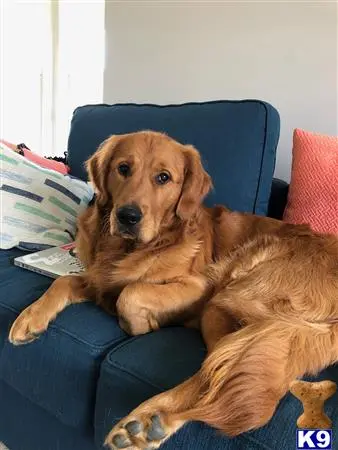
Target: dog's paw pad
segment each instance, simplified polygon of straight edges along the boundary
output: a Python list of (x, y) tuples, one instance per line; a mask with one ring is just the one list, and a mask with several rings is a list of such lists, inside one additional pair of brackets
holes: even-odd
[(166, 435), (167, 434), (163, 427), (161, 420), (159, 415), (155, 415), (151, 417), (151, 424), (148, 430), (147, 435), (147, 440), (150, 441), (157, 441), (163, 439)]
[(115, 426), (108, 435), (104, 443), (112, 450), (154, 450), (158, 449), (161, 445), (176, 429), (168, 426), (166, 418), (162, 413), (153, 414), (145, 413), (132, 414), (117, 424)]
[(116, 448), (117, 447), (119, 449), (124, 449), (130, 447), (131, 443), (131, 442), (127, 437), (122, 434), (118, 434), (113, 437), (112, 442)]
[(142, 423), (136, 420), (135, 420), (128, 422), (125, 426), (125, 428), (130, 435), (135, 436), (141, 432), (144, 428)]

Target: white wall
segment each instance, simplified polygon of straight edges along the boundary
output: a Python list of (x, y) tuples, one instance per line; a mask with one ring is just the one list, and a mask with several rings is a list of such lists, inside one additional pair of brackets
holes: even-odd
[(337, 2), (287, 2), (281, 3), (231, 2), (156, 2), (134, 1), (115, 2), (106, 0), (106, 59), (104, 101), (108, 103), (119, 102), (153, 102), (162, 104), (221, 99), (259, 98), (270, 102), (279, 110), (281, 117), (281, 135), (278, 153), (276, 175), (289, 180), (292, 142), (292, 131), (295, 127), (337, 135), (337, 76)]

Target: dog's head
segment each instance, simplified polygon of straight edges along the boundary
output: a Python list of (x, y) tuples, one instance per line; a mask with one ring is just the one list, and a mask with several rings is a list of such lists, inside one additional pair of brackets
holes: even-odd
[(143, 243), (148, 243), (158, 236), (163, 226), (168, 226), (177, 218), (183, 221), (187, 221), (195, 214), (211, 187), (211, 179), (203, 168), (199, 154), (193, 147), (180, 144), (166, 135), (156, 132), (145, 131), (129, 134), (112, 136), (103, 142), (98, 150), (86, 163), (90, 178), (95, 187), (98, 204), (111, 210), (110, 217), (110, 228), (111, 234), (137, 240)]

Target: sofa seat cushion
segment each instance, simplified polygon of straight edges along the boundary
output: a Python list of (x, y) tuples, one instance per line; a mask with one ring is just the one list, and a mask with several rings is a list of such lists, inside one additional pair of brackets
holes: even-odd
[(128, 104), (106, 105), (88, 105), (76, 109), (73, 116), (68, 145), (69, 163), (72, 174), (82, 179), (86, 179), (84, 162), (108, 136), (149, 129), (166, 133), (183, 144), (192, 144), (200, 151), (205, 167), (212, 176), (215, 188), (206, 201), (207, 205), (224, 204), (232, 209), (266, 215), (275, 163), (275, 155), (279, 134), (279, 114), (269, 103), (255, 100), (245, 100), (243, 101), (215, 101), (200, 103), (188, 103), (180, 105), (146, 105)]
[[(50, 414), (44, 409), (31, 402), (5, 383), (0, 380), (0, 395), (2, 408), (1, 412), (0, 429), (1, 440), (7, 446), (9, 450), (96, 450), (94, 443), (93, 428), (89, 425), (85, 430), (81, 430), (62, 424), (54, 415)], [(0, 449), (4, 450), (1, 444)]]
[[(103, 362), (98, 387), (95, 421), (96, 442), (98, 446), (103, 442), (105, 437), (115, 423), (128, 414), (141, 403), (147, 399), (180, 383), (195, 373), (199, 368), (205, 356), (205, 348), (200, 334), (196, 331), (182, 328), (168, 328), (140, 337), (125, 341), (111, 351)], [(296, 398), (289, 394), (281, 400), (274, 416), (268, 424), (260, 429), (250, 433), (246, 433), (236, 438), (229, 439), (207, 426), (197, 423), (189, 423), (163, 445), (163, 450), (173, 450), (177, 449), (192, 450), (200, 449), (227, 450), (247, 449), (254, 450), (268, 450), (273, 449), (288, 450), (296, 447), (296, 421), (302, 411), (302, 406)], [(338, 427), (338, 399), (336, 395), (326, 403), (326, 411), (333, 421), (333, 428)], [(338, 366), (333, 366), (324, 371), (319, 375), (318, 379), (330, 379), (338, 382)]]
[(85, 427), (92, 423), (96, 391), (96, 387), (100, 364), (107, 351), (127, 337), (118, 325), (116, 319), (110, 316), (90, 302), (71, 306), (61, 313), (42, 336), (34, 342), (23, 346), (16, 347), (10, 344), (7, 339), (9, 329), (19, 312), (39, 297), (48, 287), (53, 280), (43, 276), (14, 266), (11, 261), (16, 256), (22, 255), (21, 250), (0, 251), (0, 352), (0, 378), (29, 400), (56, 416), (66, 425)]
[(95, 418), (96, 440), (97, 445), (101, 445), (110, 427), (145, 400), (166, 389), (173, 387), (189, 377), (199, 369), (200, 365), (206, 354), (203, 340), (199, 332), (181, 327), (163, 328), (158, 331), (130, 339), (127, 345), (123, 342), (109, 353), (102, 364), (98, 388)]

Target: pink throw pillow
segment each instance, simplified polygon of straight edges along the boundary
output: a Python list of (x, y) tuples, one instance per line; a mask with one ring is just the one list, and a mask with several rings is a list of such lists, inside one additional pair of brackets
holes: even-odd
[[(58, 161), (50, 160), (46, 158), (40, 156), (31, 151), (26, 149), (22, 149), (22, 153), (27, 159), (40, 166), (48, 169), (57, 171), (63, 175), (69, 174), (69, 167), (63, 163)], [(2, 139), (0, 139), (0, 143), (5, 145), (13, 151), (18, 152), (18, 146)]]
[(287, 222), (295, 224), (307, 223), (313, 230), (326, 233), (338, 233), (338, 138), (324, 135), (316, 134), (296, 129), (293, 136), (293, 151), (292, 172), (287, 205), (283, 219)]

